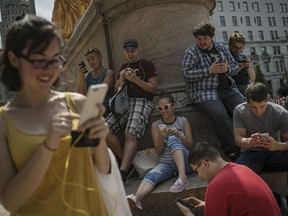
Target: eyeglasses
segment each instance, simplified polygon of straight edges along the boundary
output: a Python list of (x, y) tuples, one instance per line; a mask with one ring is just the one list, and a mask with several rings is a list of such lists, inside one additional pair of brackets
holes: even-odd
[(164, 108), (164, 110), (168, 110), (173, 103), (171, 103), (161, 106), (156, 106), (156, 108), (160, 111), (162, 111)]
[(61, 57), (61, 54), (57, 60), (55, 59), (49, 61), (47, 60), (32, 60), (30, 59), (26, 56), (20, 53), (17, 56), (22, 58), (29, 62), (33, 65), (34, 68), (44, 69), (48, 67), (50, 64), (53, 68), (57, 69), (61, 69), (66, 64), (66, 60), (62, 55)]
[(89, 48), (84, 54), (85, 56), (89, 54), (94, 52), (99, 55), (101, 55), (101, 51), (99, 49), (95, 48)]
[(237, 50), (243, 50), (244, 49), (244, 45), (243, 47), (232, 46), (232, 49)]
[(202, 163), (202, 161), (200, 162), (199, 163), (193, 171), (196, 172), (197, 172), (197, 171), (201, 165)]
[[(203, 162), (203, 160), (199, 162), (199, 163), (193, 171), (199, 173), (197, 171), (200, 167)], [(209, 160), (204, 160), (207, 161)]]

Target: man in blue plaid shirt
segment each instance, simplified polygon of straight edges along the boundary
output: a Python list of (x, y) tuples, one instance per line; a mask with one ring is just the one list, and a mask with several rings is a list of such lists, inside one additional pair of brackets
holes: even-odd
[(196, 39), (196, 45), (188, 48), (184, 54), (182, 64), (182, 74), (186, 84), (186, 92), (188, 97), (195, 106), (200, 110), (206, 113), (213, 123), (218, 138), (221, 144), (222, 151), (229, 157), (234, 160), (237, 155), (237, 150), (234, 139), (232, 127), (232, 121), (233, 111), (236, 105), (244, 102), (244, 97), (240, 92), (231, 76), (237, 74), (239, 70), (238, 64), (232, 56), (227, 47), (220, 43), (213, 41), (215, 27), (209, 22), (204, 21), (194, 27), (193, 34)]

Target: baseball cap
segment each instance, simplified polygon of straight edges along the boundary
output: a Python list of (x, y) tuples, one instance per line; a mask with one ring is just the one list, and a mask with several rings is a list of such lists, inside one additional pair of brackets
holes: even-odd
[(132, 38), (128, 38), (124, 43), (123, 48), (126, 49), (136, 49), (138, 48), (138, 44), (137, 40), (136, 40)]

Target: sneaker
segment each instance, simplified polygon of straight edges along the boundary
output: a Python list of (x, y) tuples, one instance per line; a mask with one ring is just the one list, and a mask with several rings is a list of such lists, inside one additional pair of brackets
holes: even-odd
[(189, 184), (188, 180), (177, 179), (176, 181), (169, 190), (169, 192), (176, 193), (183, 191)]
[(138, 209), (142, 210), (142, 205), (139, 200), (138, 200), (134, 194), (129, 194), (131, 195), (127, 195), (126, 197), (128, 201), (130, 208), (130, 209), (134, 209), (135, 207), (135, 205)]

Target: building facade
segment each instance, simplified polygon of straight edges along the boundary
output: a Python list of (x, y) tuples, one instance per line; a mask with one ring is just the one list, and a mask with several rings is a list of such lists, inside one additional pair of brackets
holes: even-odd
[[(13, 22), (25, 14), (36, 14), (35, 5), (35, 4), (34, 0), (0, 0), (0, 12), (1, 17), (0, 22), (0, 46), (4, 47), (4, 45), (6, 37), (7, 32)], [(7, 91), (7, 90), (1, 82), (0, 84), (0, 105), (6, 102), (11, 98), (13, 97), (15, 93), (13, 92)], [(0, 49), (0, 61), (1, 59), (2, 53), (2, 49)]]
[(288, 0), (235, 0), (216, 0), (216, 6), (211, 17), (211, 20), (214, 24), (216, 28), (215, 35), (215, 40), (227, 44), (230, 35), (234, 32), (240, 32), (246, 36), (246, 46), (243, 53), (249, 56), (252, 62), (253, 68), (256, 69), (256, 65), (258, 64), (262, 73), (263, 73), (267, 82), (271, 86), (273, 96), (277, 98), (279, 86), (287, 84), (288, 48)]

